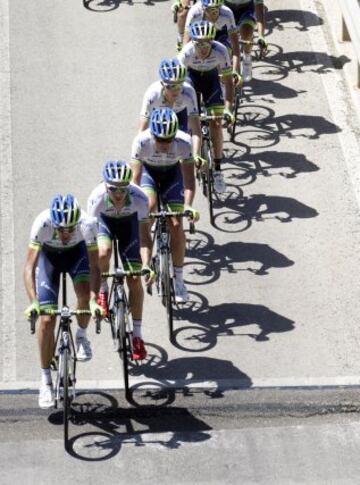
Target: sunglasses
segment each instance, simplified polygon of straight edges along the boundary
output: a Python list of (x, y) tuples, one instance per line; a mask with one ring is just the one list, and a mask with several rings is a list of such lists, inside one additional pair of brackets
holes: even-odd
[(220, 9), (219, 7), (209, 7), (205, 9), (205, 11), (211, 14), (212, 13), (218, 13)]
[(171, 84), (163, 83), (164, 87), (170, 91), (175, 91), (173, 92), (180, 91), (182, 87), (182, 83), (180, 84)]
[(122, 187), (107, 185), (107, 190), (112, 193), (124, 193), (128, 192), (128, 187)]
[(175, 139), (173, 138), (159, 138), (155, 136), (154, 137), (156, 141), (157, 142), (161, 144), (169, 144)]
[(58, 227), (57, 229), (59, 233), (66, 234), (70, 234), (74, 232), (76, 228), (76, 226), (71, 226), (73, 227)]
[(205, 47), (209, 48), (211, 46), (211, 42), (209, 41), (196, 41), (194, 42), (195, 46), (195, 47), (200, 48), (205, 48)]

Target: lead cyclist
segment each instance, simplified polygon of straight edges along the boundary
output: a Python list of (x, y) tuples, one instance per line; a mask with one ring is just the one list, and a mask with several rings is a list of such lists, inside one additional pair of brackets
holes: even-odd
[[(258, 34), (258, 43), (261, 49), (265, 51), (267, 47), (267, 44), (264, 37), (265, 25), (265, 11), (264, 0), (225, 0), (225, 5), (229, 7), (234, 14), (236, 25), (239, 27), (240, 37), (242, 41), (252, 42), (255, 28), (257, 24)], [(242, 77), (245, 82), (249, 82), (252, 78), (252, 59), (251, 55), (252, 45), (245, 45), (242, 66)]]

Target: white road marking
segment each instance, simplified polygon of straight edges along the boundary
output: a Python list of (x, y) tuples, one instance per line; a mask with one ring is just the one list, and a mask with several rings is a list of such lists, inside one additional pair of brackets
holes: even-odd
[[(191, 380), (158, 381), (154, 379), (130, 376), (130, 387), (134, 389), (177, 389), (183, 388), (204, 390), (215, 389), (225, 390), (256, 389), (298, 389), (346, 387), (360, 387), (360, 376), (345, 376), (297, 378), (276, 378), (266, 379), (256, 378), (251, 381), (251, 386), (249, 379), (222, 379), (205, 381)], [(123, 380), (90, 380), (78, 381), (76, 386), (77, 390), (120, 390), (124, 389)], [(38, 390), (39, 386), (39, 381), (25, 381), (23, 382), (0, 382), (0, 392), (33, 392)]]
[(16, 377), (16, 367), (15, 296), (14, 234), (13, 186), (12, 160), (11, 145), (11, 115), (10, 92), (10, 63), (9, 40), (9, 11), (8, 0), (0, 0), (0, 63), (1, 67), (0, 80), (0, 124), (1, 128), (0, 167), (0, 249), (1, 271), (1, 284), (0, 295), (1, 305), (0, 310), (2, 337), (2, 359), (3, 379), (5, 383), (15, 381)]

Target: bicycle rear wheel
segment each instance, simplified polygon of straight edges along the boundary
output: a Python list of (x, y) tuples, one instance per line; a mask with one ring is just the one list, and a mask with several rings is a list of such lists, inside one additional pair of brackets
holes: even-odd
[(236, 127), (238, 119), (238, 113), (240, 102), (240, 101), (242, 94), (242, 88), (239, 88), (239, 90), (236, 90), (235, 97), (234, 105), (234, 109), (233, 114), (234, 112), (235, 122), (231, 125), (229, 126), (228, 131), (228, 132), (230, 136), (230, 141), (233, 143), (235, 139), (235, 135)]
[(210, 220), (211, 225), (214, 225), (214, 221), (213, 198), (213, 161), (210, 144), (206, 139), (203, 143), (203, 156), (208, 162), (206, 167), (204, 171), (204, 181), (206, 185), (206, 193), (208, 205)]
[(129, 358), (131, 358), (130, 354), (132, 347), (132, 337), (130, 333), (127, 329), (128, 325), (127, 319), (126, 310), (124, 306), (124, 302), (120, 301), (117, 307), (116, 314), (116, 339), (118, 346), (118, 350), (121, 361), (122, 359), (122, 364), (124, 384), (125, 396), (128, 401), (129, 399), (129, 379), (128, 364)]

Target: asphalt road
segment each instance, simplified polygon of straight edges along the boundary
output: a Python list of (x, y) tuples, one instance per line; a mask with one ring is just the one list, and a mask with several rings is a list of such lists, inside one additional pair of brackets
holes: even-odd
[[(176, 346), (168, 342), (165, 315), (156, 296), (147, 298), (144, 319), (144, 338), (148, 342), (149, 360), (132, 370), (131, 383), (137, 390), (146, 384), (163, 389), (174, 387), (230, 394), (228, 389), (359, 385), (359, 250), (359, 126), (341, 70), (348, 58), (337, 55), (322, 4), (311, 0), (273, 1), (269, 7), (268, 24), (270, 47), (269, 58), (254, 65), (254, 80), (247, 89), (241, 113), (246, 122), (237, 127), (236, 143), (225, 142), (226, 163), (224, 169), (230, 190), (216, 206), (216, 229), (209, 224), (205, 200), (199, 191), (194, 205), (202, 211), (197, 233), (189, 237), (186, 270), (186, 279), (193, 302), (176, 312)], [(83, 206), (93, 187), (99, 182), (103, 162), (111, 157), (129, 159), (132, 140), (136, 133), (141, 100), (146, 87), (157, 77), (157, 66), (163, 57), (175, 54), (175, 34), (168, 1), (127, 3), (65, 0), (60, 3), (44, 0), (41, 5), (13, 0), (9, 6), (10, 65), (1, 72), (2, 87), (10, 86), (10, 97), (3, 91), (2, 104), (10, 110), (2, 109), (2, 158), (0, 183), (1, 257), (0, 390), (37, 389), (39, 378), (37, 343), (29, 331), (22, 312), (27, 303), (21, 278), (31, 222), (57, 192), (75, 192)], [(120, 447), (112, 464), (120, 474), (130, 473), (125, 464), (137, 459), (149, 473), (166, 470), (171, 482), (193, 482), (198, 449), (205, 457), (198, 470), (213, 470), (216, 455), (220, 464), (212, 481), (223, 481), (224, 474), (239, 471), (244, 483), (272, 483), (264, 478), (270, 472), (271, 446), (261, 472), (257, 461), (251, 474), (245, 475), (246, 464), (253, 460), (257, 450), (246, 448), (239, 470), (235, 444), (259, 439), (265, 448), (271, 438), (263, 431), (251, 428), (247, 437), (238, 432), (236, 412), (226, 426), (222, 423), (206, 443), (185, 443), (179, 450), (150, 443), (143, 449), (148, 453), (146, 461), (139, 447), (132, 447), (128, 460), (124, 460), (127, 447)], [(15, 478), (19, 455), (26, 463), (28, 483), (32, 483), (51, 455), (38, 454), (40, 466), (33, 468), (34, 450), (41, 442), (54, 456), (62, 452), (59, 434), (36, 408), (36, 394), (0, 396), (2, 439), (2, 462), (10, 464), (7, 480)], [(122, 387), (121, 367), (111, 348), (109, 330), (105, 326), (100, 337), (91, 332), (94, 360), (79, 367), (78, 386), (112, 394)], [(326, 436), (317, 449), (326, 449), (327, 433), (338, 436), (344, 446), (358, 451), (356, 421), (344, 424), (341, 420), (302, 429), (303, 434)], [(276, 425), (276, 441), (283, 449), (279, 463), (289, 460), (285, 452), (297, 428), (280, 420)], [(350, 483), (356, 472), (344, 462), (333, 483)], [(331, 461), (324, 453), (312, 463), (303, 455), (306, 466), (322, 461), (325, 471), (314, 483), (328, 482), (325, 472)], [(292, 468), (301, 471), (302, 463), (300, 459), (284, 469), (276, 483), (291, 483), (288, 473)], [(191, 479), (184, 471), (183, 460), (195, 462)], [(166, 440), (157, 427), (148, 440)], [(179, 466), (173, 478), (169, 458), (174, 456)], [(11, 435), (9, 423), (19, 422), (19, 434)], [(19, 408), (19, 416), (11, 418), (8, 410)], [(20, 437), (24, 425), (30, 438)], [(227, 464), (219, 450), (231, 459)], [(59, 467), (71, 462), (67, 456)], [(86, 473), (81, 465), (75, 473)], [(303, 478), (311, 484), (311, 474)], [(336, 439), (328, 445), (338, 447)]]

